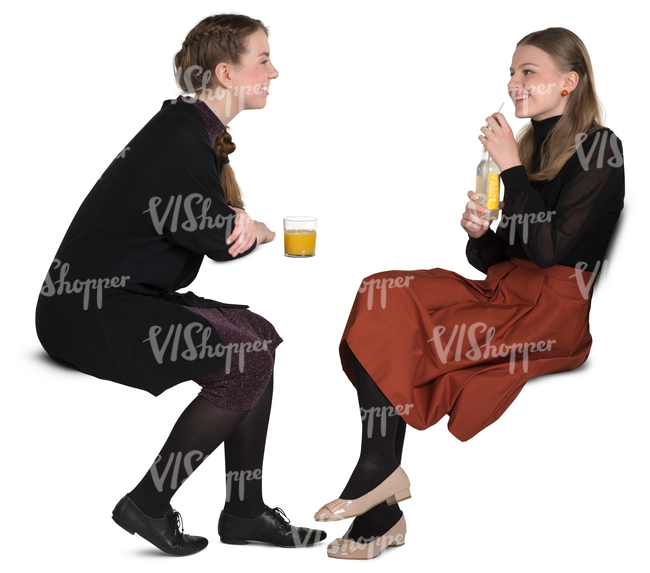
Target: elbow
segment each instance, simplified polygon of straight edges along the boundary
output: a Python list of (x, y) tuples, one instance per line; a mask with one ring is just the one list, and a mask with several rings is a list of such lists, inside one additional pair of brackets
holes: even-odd
[(232, 260), (238, 257), (234, 257), (226, 251), (220, 251), (214, 252), (206, 253), (206, 256), (211, 259), (218, 262), (224, 262)]
[(215, 261), (220, 262), (225, 262), (230, 261), (241, 258), (247, 255), (253, 251), (257, 245), (257, 240), (246, 250), (234, 256), (230, 254), (228, 247), (218, 251), (207, 253), (206, 254), (209, 258)]

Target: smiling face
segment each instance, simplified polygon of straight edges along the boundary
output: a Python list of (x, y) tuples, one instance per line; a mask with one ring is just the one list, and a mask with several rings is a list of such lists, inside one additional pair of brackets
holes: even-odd
[[(530, 118), (536, 120), (540, 120), (563, 114), (571, 91), (577, 86), (578, 76), (575, 72), (563, 73), (558, 70), (550, 55), (536, 46), (528, 45), (522, 45), (517, 47), (513, 57), (510, 72), (511, 78), (508, 84), (508, 92), (515, 105), (515, 116), (519, 118)], [(565, 90), (569, 93), (562, 97), (561, 90)]]
[(265, 107), (271, 80), (277, 78), (279, 74), (270, 61), (270, 49), (266, 33), (260, 29), (250, 35), (246, 40), (247, 51), (242, 57), (241, 63), (237, 66), (229, 66), (229, 72), (234, 94), (240, 101), (240, 109), (260, 109)]

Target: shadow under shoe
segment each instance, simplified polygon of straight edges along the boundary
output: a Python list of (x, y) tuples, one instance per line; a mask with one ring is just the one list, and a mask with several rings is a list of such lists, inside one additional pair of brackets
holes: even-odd
[(173, 556), (185, 556), (199, 552), (208, 545), (208, 540), (203, 537), (184, 534), (182, 527), (182, 519), (180, 513), (170, 508), (162, 518), (152, 518), (143, 513), (127, 494), (118, 503), (113, 511), (112, 517), (115, 522), (132, 535), (136, 533), (162, 551)]
[(281, 547), (304, 547), (313, 545), (325, 539), (327, 535), (324, 531), (302, 527), (295, 527), (291, 525), (285, 513), (279, 508), (272, 509), (266, 506), (264, 512), (256, 518), (248, 519), (237, 517), (222, 511), (218, 523), (218, 532), (223, 543), (243, 545), (251, 541), (269, 543)]

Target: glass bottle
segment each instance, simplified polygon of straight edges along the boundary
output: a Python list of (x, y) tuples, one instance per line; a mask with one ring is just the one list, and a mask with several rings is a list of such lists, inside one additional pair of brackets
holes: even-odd
[(491, 221), (498, 219), (499, 215), (500, 187), (500, 170), (491, 157), (488, 165), (488, 151), (483, 147), (481, 159), (477, 167), (476, 176), (476, 192), (479, 196), (478, 204), (488, 209), (488, 213), (477, 213), (477, 217)]

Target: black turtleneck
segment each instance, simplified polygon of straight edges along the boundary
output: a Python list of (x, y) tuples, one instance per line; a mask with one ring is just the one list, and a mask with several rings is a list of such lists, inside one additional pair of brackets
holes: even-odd
[[(469, 263), (486, 274), (490, 266), (512, 257), (530, 260), (543, 268), (559, 264), (591, 271), (596, 270), (598, 262), (603, 263), (610, 238), (623, 206), (624, 194), (624, 176), (622, 143), (609, 128), (601, 128), (585, 138), (554, 179), (547, 181), (530, 181), (525, 168), (521, 165), (505, 170), (501, 175), (505, 188), (504, 201), (505, 205), (496, 232), (490, 229), (478, 239), (469, 239), (466, 252)], [(533, 157), (533, 170), (538, 170), (540, 162), (539, 148), (562, 116), (557, 116), (538, 121), (532, 120), (533, 133), (539, 143)]]

